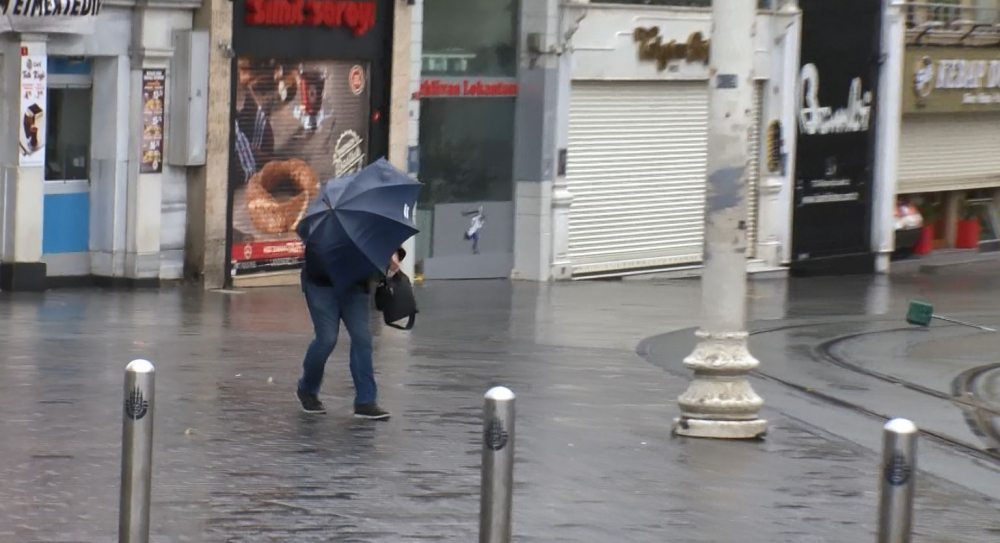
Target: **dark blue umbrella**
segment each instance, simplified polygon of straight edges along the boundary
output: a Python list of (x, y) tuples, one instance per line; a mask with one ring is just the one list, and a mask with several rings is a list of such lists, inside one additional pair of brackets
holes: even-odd
[(419, 232), (414, 226), (415, 206), (422, 185), (394, 167), (383, 158), (355, 174), (327, 181), (318, 198), (310, 204), (297, 230), (306, 245), (307, 258), (317, 260), (339, 291), (344, 292), (359, 281), (384, 273), (395, 251), (408, 239)]

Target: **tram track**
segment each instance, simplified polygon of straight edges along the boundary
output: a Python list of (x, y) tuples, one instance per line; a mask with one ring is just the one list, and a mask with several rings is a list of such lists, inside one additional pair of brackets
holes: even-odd
[[(989, 364), (968, 369), (953, 380), (950, 394), (851, 363), (832, 352), (837, 345), (847, 341), (888, 333), (908, 331), (913, 329), (900, 327), (845, 335), (824, 341), (812, 348), (816, 360), (831, 364), (849, 371), (950, 403), (961, 410), (972, 432), (986, 443), (984, 447), (976, 447), (940, 432), (920, 428), (921, 434), (948, 448), (1000, 466), (1000, 406), (985, 402), (977, 395), (976, 388), (982, 378), (994, 371), (1000, 371), (1000, 364)], [(887, 422), (891, 417), (861, 405), (756, 369), (753, 375), (783, 385), (830, 404), (847, 409)], [(750, 336), (814, 327), (824, 324), (813, 322), (774, 327), (751, 332)], [(866, 322), (896, 322), (886, 319)]]

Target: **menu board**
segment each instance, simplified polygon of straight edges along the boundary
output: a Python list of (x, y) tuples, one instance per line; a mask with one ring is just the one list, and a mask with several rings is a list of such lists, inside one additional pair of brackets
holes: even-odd
[(146, 174), (162, 172), (163, 150), (163, 139), (165, 86), (165, 69), (143, 69), (143, 119), (141, 161), (140, 172)]

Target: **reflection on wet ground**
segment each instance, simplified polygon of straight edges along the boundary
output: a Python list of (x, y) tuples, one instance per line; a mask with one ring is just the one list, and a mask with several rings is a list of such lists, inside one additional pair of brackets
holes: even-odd
[[(635, 357), (635, 347), (643, 338), (696, 325), (700, 297), (697, 281), (539, 285), (497, 281), (430, 284), (420, 289), (421, 319), (412, 334), (376, 328), (377, 365), (383, 403), (397, 415), (391, 423), (374, 425), (349, 419), (351, 392), (342, 345), (331, 362), (323, 396), (332, 413), (319, 419), (299, 414), (291, 393), (309, 333), (308, 319), (297, 289), (263, 290), (234, 296), (182, 288), (151, 292), (64, 291), (37, 295), (0, 295), (0, 542), (113, 542), (117, 513), (122, 368), (133, 357), (151, 357), (158, 370), (154, 496), (154, 541), (195, 543), (473, 541), (477, 529), (480, 411), (483, 392), (495, 384), (507, 384), (519, 394), (515, 526), (518, 541), (627, 542), (791, 542), (871, 539), (878, 454), (813, 422), (802, 412), (767, 409), (772, 429), (766, 442), (726, 443), (672, 439), (668, 432), (676, 398), (688, 384), (678, 355), (663, 362), (666, 372)], [(751, 286), (750, 315), (760, 329), (804, 322), (842, 322), (844, 314), (864, 319), (854, 333), (876, 321), (897, 328), (909, 297), (932, 297), (940, 309), (957, 315), (986, 310), (984, 294), (1000, 288), (994, 275), (965, 277), (843, 278), (756, 282)], [(887, 409), (920, 407), (924, 401), (884, 390), (868, 377), (831, 364), (806, 364), (796, 358), (827, 336), (823, 326), (756, 336), (754, 347), (766, 371), (789, 376), (841, 394), (886, 393)], [(923, 542), (994, 541), (999, 526), (995, 506), (981, 495), (943, 479), (929, 478), (920, 486), (918, 528)], [(944, 374), (938, 384), (928, 363), (927, 382), (946, 387), (959, 372)], [(993, 391), (995, 379), (983, 377), (975, 387)], [(961, 413), (949, 406), (962, 427)]]

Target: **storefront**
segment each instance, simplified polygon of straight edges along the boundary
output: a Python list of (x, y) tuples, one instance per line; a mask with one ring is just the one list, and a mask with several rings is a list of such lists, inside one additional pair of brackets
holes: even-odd
[(998, 208), (1000, 201), (1000, 89), (1000, 49), (995, 46), (915, 45), (907, 45), (904, 60), (903, 116), (900, 139), (899, 180), (897, 191), (901, 202), (916, 205), (923, 217), (930, 241), (918, 248), (918, 252), (947, 247), (978, 248), (981, 242), (995, 242), (997, 238)]
[(317, 195), (323, 182), (359, 171), (370, 162), (388, 154), (393, 19), (395, 0), (346, 1), (316, 0), (304, 3), (288, 3), (281, 0), (249, 0), (235, 3), (233, 47), (235, 55), (231, 112), (230, 191), (230, 273), (237, 283), (242, 278), (287, 272), (301, 267), (305, 249), (294, 231), (308, 203)]
[[(572, 49), (572, 75), (568, 122), (568, 143), (565, 169), (568, 192), (572, 194), (568, 228), (568, 256), (574, 278), (640, 273), (700, 264), (702, 257), (706, 187), (710, 11), (661, 7), (590, 4), (570, 19), (579, 21)], [(764, 90), (769, 74), (770, 49), (760, 57), (749, 147), (752, 160), (748, 174), (748, 252), (754, 256), (757, 236), (762, 120), (765, 114)], [(762, 14), (759, 25), (762, 36), (770, 30), (770, 15)], [(776, 87), (774, 104), (768, 104), (772, 116), (780, 110), (781, 94)]]
[[(180, 278), (183, 249), (186, 169), (197, 162), (168, 160), (164, 153), (169, 128), (170, 86), (176, 77), (192, 81), (192, 73), (207, 67), (197, 59), (208, 49), (186, 50), (189, 55), (174, 55), (176, 43), (192, 41), (193, 12), (199, 3), (175, 2), (151, 10), (92, 0), (41, 2), (20, 1), (0, 4), (0, 44), (3, 48), (3, 110), (16, 113), (0, 138), (0, 156), (5, 174), (0, 182), (0, 228), (2, 244), (0, 287), (5, 290), (36, 290), (71, 284), (157, 284), (161, 279)], [(187, 93), (175, 97), (188, 103)]]
[(520, 2), (516, 0), (436, 0), (425, 4), (423, 36), (422, 79), (418, 95), (420, 102), (420, 135), (419, 178), (425, 185), (418, 209), (418, 226), (421, 231), (416, 240), (417, 273), (427, 279), (507, 278), (513, 266), (514, 231), (513, 182), (513, 150), (516, 100), (518, 94), (516, 33)]
[(875, 272), (877, 256), (872, 243), (872, 218), (879, 91), (880, 66), (871, 60), (881, 53), (882, 5), (866, 0), (843, 0), (834, 4), (823, 0), (800, 0), (802, 15), (802, 39), (797, 102), (797, 146), (794, 170), (795, 174), (791, 272), (797, 274), (843, 274)]

